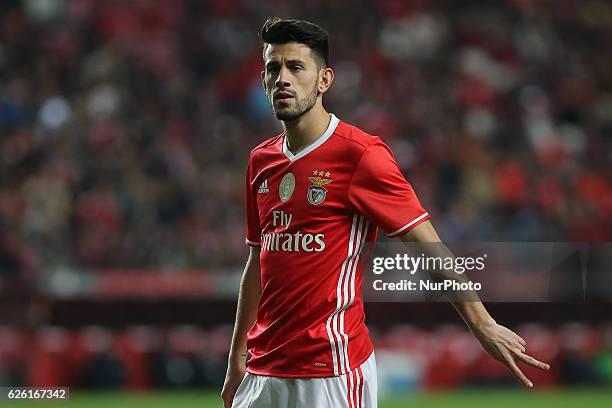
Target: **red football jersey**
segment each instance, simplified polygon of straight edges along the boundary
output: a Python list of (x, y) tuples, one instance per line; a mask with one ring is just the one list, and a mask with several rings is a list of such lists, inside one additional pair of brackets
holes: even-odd
[(250, 357), (247, 370), (255, 374), (283, 377), (322, 377), (343, 375), (358, 366), (368, 358), (373, 349), (364, 320), (360, 253), (365, 243), (375, 243), (378, 226), (390, 236), (399, 236), (429, 217), (400, 170), (389, 148), (381, 140), (332, 116), (325, 133), (314, 143), (295, 155), (289, 151), (284, 134), (268, 139), (252, 150), (248, 164), (246, 186), (247, 223), (246, 241), (248, 245), (261, 246), (261, 296), (255, 324), (248, 333), (247, 346)]

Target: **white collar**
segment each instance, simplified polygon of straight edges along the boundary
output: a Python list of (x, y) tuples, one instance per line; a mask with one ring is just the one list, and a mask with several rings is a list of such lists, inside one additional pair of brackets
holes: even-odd
[(283, 146), (283, 152), (286, 157), (292, 162), (297, 160), (305, 156), (309, 153), (313, 151), (327, 141), (331, 136), (334, 132), (339, 122), (339, 120), (332, 112), (330, 122), (326, 130), (317, 140), (295, 155), (289, 150), (287, 141), (287, 137), (288, 136), (284, 135)]

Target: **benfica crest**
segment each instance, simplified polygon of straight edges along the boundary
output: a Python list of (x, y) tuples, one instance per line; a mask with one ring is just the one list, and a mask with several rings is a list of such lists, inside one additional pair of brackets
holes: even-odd
[[(313, 205), (318, 205), (324, 202), (327, 194), (327, 190), (322, 186), (324, 186), (332, 182), (332, 180), (328, 178), (323, 178), (319, 176), (314, 177), (309, 177), (309, 179), (313, 184), (308, 188), (307, 193), (307, 198), (309, 203)], [(329, 176), (330, 172), (316, 172), (315, 170), (314, 174), (317, 174)]]

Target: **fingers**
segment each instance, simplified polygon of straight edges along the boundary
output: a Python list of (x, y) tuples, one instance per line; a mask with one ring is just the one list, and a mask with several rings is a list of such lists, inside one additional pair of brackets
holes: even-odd
[(534, 358), (526, 354), (526, 341), (519, 336), (515, 334), (517, 343), (515, 343), (516, 349), (510, 347), (510, 350), (522, 361), (534, 367), (544, 370), (550, 369), (549, 365)]
[(515, 353), (515, 354), (519, 359), (525, 363), (542, 370), (548, 370), (550, 369), (550, 365), (546, 363), (540, 361), (524, 353), (524, 351), (520, 353)]
[(520, 369), (517, 365), (515, 360), (515, 356), (525, 363), (537, 368), (544, 370), (550, 369), (550, 365), (546, 363), (540, 361), (528, 355), (523, 352), (514, 351), (514, 355), (513, 355), (507, 351), (502, 351), (502, 355), (506, 364), (515, 377), (522, 383), (527, 387), (532, 388), (533, 384), (525, 375)]
[(513, 374), (517, 379), (519, 381), (529, 388), (533, 388), (533, 383), (529, 380), (519, 368), (516, 363), (513, 357), (509, 352), (506, 351), (502, 353), (504, 358), (505, 363)]
[(526, 347), (526, 341), (520, 336), (513, 331), (509, 329), (508, 330), (512, 335), (517, 343), (519, 343), (523, 348)]
[(522, 338), (515, 334), (516, 333), (510, 332), (515, 336), (511, 336), (515, 339), (507, 339), (507, 347), (513, 351), (518, 350), (523, 353), (526, 351), (526, 343)]
[(490, 355), (505, 364), (519, 382), (532, 389), (533, 384), (525, 375), (517, 365), (517, 358), (525, 363), (542, 370), (550, 370), (550, 365), (540, 361), (526, 354), (526, 341), (513, 331), (498, 324), (494, 330), (486, 333), (481, 342)]
[(526, 346), (526, 342), (523, 338), (513, 331), (507, 328), (502, 326), (503, 330), (504, 328), (506, 332), (510, 336), (505, 336), (510, 339), (509, 340), (511, 339), (516, 343), (523, 348), (527, 347)]

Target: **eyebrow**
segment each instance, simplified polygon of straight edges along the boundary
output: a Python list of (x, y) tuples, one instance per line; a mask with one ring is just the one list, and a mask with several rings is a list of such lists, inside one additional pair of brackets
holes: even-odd
[[(304, 61), (303, 61), (299, 59), (292, 59), (285, 62), (289, 65), (296, 65), (294, 64), (304, 65)], [(280, 64), (277, 62), (279, 61), (270, 61), (266, 64), (266, 68), (267, 68), (271, 66)]]

